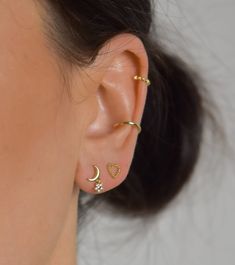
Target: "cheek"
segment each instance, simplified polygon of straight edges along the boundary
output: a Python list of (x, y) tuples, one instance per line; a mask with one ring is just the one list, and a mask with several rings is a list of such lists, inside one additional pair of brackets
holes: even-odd
[[(43, 264), (53, 248), (58, 237), (66, 215), (73, 187), (73, 177), (76, 161), (74, 160), (73, 147), (74, 140), (69, 103), (61, 97), (62, 88), (59, 71), (54, 60), (43, 42), (43, 38), (36, 29), (20, 29), (12, 22), (7, 23), (5, 17), (5, 23), (9, 26), (6, 28), (0, 27), (1, 40), (0, 47), (0, 174), (0, 264)], [(3, 18), (0, 11), (0, 26)]]

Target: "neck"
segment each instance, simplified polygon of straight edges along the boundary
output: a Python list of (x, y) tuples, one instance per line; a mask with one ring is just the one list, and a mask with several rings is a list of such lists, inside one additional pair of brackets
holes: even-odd
[(49, 262), (48, 265), (77, 265), (76, 254), (77, 256), (77, 220), (78, 212), (77, 208), (78, 200), (78, 196), (79, 192), (77, 192), (77, 194), (73, 196), (73, 197), (70, 208), (59, 239), (58, 240)]

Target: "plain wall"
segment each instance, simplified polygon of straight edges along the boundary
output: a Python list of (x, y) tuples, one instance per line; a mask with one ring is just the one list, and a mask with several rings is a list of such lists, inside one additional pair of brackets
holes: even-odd
[(136, 265), (231, 265), (235, 264), (235, 174), (235, 91), (234, 87), (235, 81), (235, 0), (184, 0), (166, 1), (160, 0), (156, 12), (157, 27), (163, 42), (171, 49), (180, 54), (190, 63), (199, 70), (205, 79), (206, 84), (220, 110), (219, 123), (226, 133), (228, 147), (226, 147), (218, 137), (212, 141), (209, 133), (205, 138), (201, 158), (191, 183), (169, 207), (160, 215), (149, 220), (141, 219), (129, 219), (119, 215), (113, 216), (101, 208), (90, 210), (80, 226), (78, 260), (78, 265), (94, 265), (98, 264), (107, 265), (131, 264)]

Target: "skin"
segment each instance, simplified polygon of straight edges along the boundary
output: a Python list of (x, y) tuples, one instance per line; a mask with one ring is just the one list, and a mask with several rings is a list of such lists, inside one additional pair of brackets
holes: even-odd
[[(143, 114), (147, 91), (145, 82), (133, 81), (133, 76), (137, 74), (148, 77), (148, 62), (146, 52), (142, 43), (138, 38), (130, 34), (121, 34), (112, 39), (101, 51), (93, 65), (87, 68), (70, 67), (51, 49), (44, 34), (40, 7), (32, 0), (0, 0), (0, 147), (0, 265), (64, 265), (76, 265), (77, 206), (80, 189), (93, 194), (94, 184), (85, 179), (94, 175), (92, 164), (97, 165), (100, 169), (105, 192), (118, 186), (126, 177), (132, 160), (138, 134), (137, 130), (131, 126), (111, 127), (115, 122), (129, 120), (140, 122)], [(112, 179), (105, 168), (108, 162), (119, 163), (122, 172), (118, 178)], [(77, 103), (72, 102), (66, 90), (67, 83), (74, 99)], [(64, 82), (65, 75), (68, 82)]]

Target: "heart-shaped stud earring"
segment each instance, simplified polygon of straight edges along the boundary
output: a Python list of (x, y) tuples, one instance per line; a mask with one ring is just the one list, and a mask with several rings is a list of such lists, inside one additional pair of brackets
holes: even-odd
[(111, 177), (115, 179), (120, 173), (121, 172), (120, 167), (118, 164), (110, 163), (107, 164), (107, 169)]

